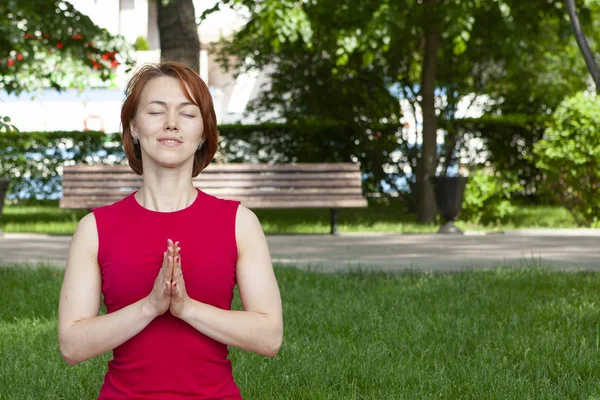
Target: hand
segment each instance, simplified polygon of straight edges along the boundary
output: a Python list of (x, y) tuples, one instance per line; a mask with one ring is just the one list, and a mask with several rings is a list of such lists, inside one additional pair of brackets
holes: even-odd
[(171, 301), (169, 310), (173, 316), (181, 318), (185, 309), (190, 304), (190, 299), (187, 293), (181, 266), (181, 255), (178, 255), (175, 260), (172, 280)]
[(173, 288), (173, 273), (176, 261), (175, 260), (179, 258), (179, 242), (173, 243), (171, 239), (168, 239), (168, 250), (164, 253), (162, 266), (156, 279), (151, 293), (148, 295), (147, 300), (151, 313), (156, 316), (164, 314), (170, 307)]

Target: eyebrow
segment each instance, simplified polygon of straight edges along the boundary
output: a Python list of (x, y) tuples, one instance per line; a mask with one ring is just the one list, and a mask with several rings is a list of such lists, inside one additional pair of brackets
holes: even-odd
[[(155, 101), (150, 101), (147, 105), (153, 104), (157, 104), (166, 107), (167, 103), (163, 101), (153, 100)], [(180, 108), (191, 105), (193, 106), (197, 106), (197, 105), (188, 101), (187, 102), (183, 102), (178, 105), (178, 108)]]

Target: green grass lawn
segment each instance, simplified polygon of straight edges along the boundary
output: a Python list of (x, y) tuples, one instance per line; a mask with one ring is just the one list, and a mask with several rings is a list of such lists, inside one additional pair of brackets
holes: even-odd
[[(73, 234), (78, 221), (88, 212), (84, 210), (59, 210), (57, 201), (46, 201), (27, 205), (6, 205), (0, 220), (0, 227), (6, 232), (28, 232), (58, 234)], [(407, 233), (437, 233), (438, 225), (417, 224), (415, 215), (405, 213), (403, 204), (397, 201), (387, 205), (371, 203), (368, 208), (338, 210), (339, 232), (384, 232)], [(255, 211), (265, 232), (269, 234), (284, 233), (330, 233), (330, 214), (328, 209), (278, 209), (268, 210), (256, 209)], [(476, 231), (498, 231), (525, 228), (570, 228), (576, 226), (571, 216), (563, 207), (534, 207), (528, 206), (519, 208), (516, 214), (493, 226), (475, 225), (460, 221), (456, 224), (463, 230)]]
[[(541, 268), (474, 271), (453, 274), (409, 273), (394, 275), (358, 273), (326, 275), (292, 269), (275, 268), (284, 304), (285, 335), (279, 355), (271, 359), (235, 349), (231, 353), (235, 378), (246, 399), (540, 399), (600, 399), (600, 274), (555, 272)], [(56, 334), (57, 303), (63, 271), (49, 268), (18, 268), (14, 266), (0, 270), (0, 399), (93, 399), (99, 391), (110, 355), (105, 355), (73, 367), (68, 366), (59, 355)], [(234, 308), (240, 308), (237, 296)]]

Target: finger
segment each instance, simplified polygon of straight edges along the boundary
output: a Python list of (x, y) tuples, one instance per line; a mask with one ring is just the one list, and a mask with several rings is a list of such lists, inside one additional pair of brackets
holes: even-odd
[(177, 270), (176, 274), (178, 283), (180, 286), (185, 285), (185, 284), (182, 267), (182, 260), (181, 255), (179, 255), (178, 260), (177, 266)]
[(165, 251), (164, 254), (164, 262), (163, 267), (164, 265), (164, 270), (165, 276), (168, 272), (169, 266), (169, 258), (170, 254), (169, 251)]
[(163, 255), (163, 259), (160, 271), (160, 276), (164, 279), (166, 275), (167, 265), (168, 260), (167, 259), (167, 252), (164, 252)]
[(175, 264), (173, 282), (172, 288), (173, 292), (173, 296), (178, 298), (181, 294), (181, 290), (180, 289), (183, 283), (181, 273), (181, 255), (177, 256), (175, 260)]
[[(177, 246), (177, 244), (174, 248), (173, 254), (174, 262), (174, 269), (176, 269), (177, 261), (177, 257), (179, 257), (180, 251), (180, 247)], [(174, 270), (173, 275), (175, 278), (175, 272)]]
[(173, 256), (175, 251), (175, 246), (172, 240), (170, 239), (168, 239), (168, 249), (169, 255)]
[(169, 273), (169, 259), (168, 252), (164, 252), (164, 261), (163, 268), (162, 279), (164, 283), (164, 292), (166, 295), (170, 295), (171, 289), (171, 279)]
[(180, 277), (181, 279), (180, 272), (181, 268), (180, 267), (180, 256), (176, 256), (174, 259), (174, 265), (172, 283), (173, 291), (176, 292), (177, 290), (177, 286), (180, 285)]
[(173, 278), (174, 262), (174, 258), (173, 256), (169, 256), (168, 259), (168, 264), (167, 275), (166, 277), (169, 282), (172, 282)]
[(174, 281), (179, 281), (181, 274), (181, 255), (179, 255), (176, 257), (175, 264), (174, 277)]

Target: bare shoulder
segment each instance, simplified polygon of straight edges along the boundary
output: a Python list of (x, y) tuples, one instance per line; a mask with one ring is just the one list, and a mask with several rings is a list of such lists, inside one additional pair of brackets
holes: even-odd
[(256, 224), (260, 225), (258, 218), (253, 211), (244, 206), (240, 204), (237, 210), (236, 227), (238, 223), (244, 225), (251, 224)]
[(74, 247), (91, 255), (97, 254), (98, 248), (98, 235), (96, 221), (94, 214), (90, 212), (83, 217), (79, 222), (73, 236), (71, 245), (72, 249)]
[(96, 233), (96, 220), (93, 212), (90, 212), (87, 214), (79, 221), (77, 229), (82, 231), (85, 232), (92, 230)]
[(97, 241), (98, 236), (97, 231), (96, 219), (93, 212), (90, 212), (83, 217), (79, 222), (75, 232), (79, 235), (83, 236), (87, 239), (94, 239)]
[(256, 242), (256, 240), (265, 240), (263, 231), (258, 218), (254, 212), (244, 206), (239, 205), (237, 211), (235, 228), (236, 234), (236, 241), (240, 250)]

